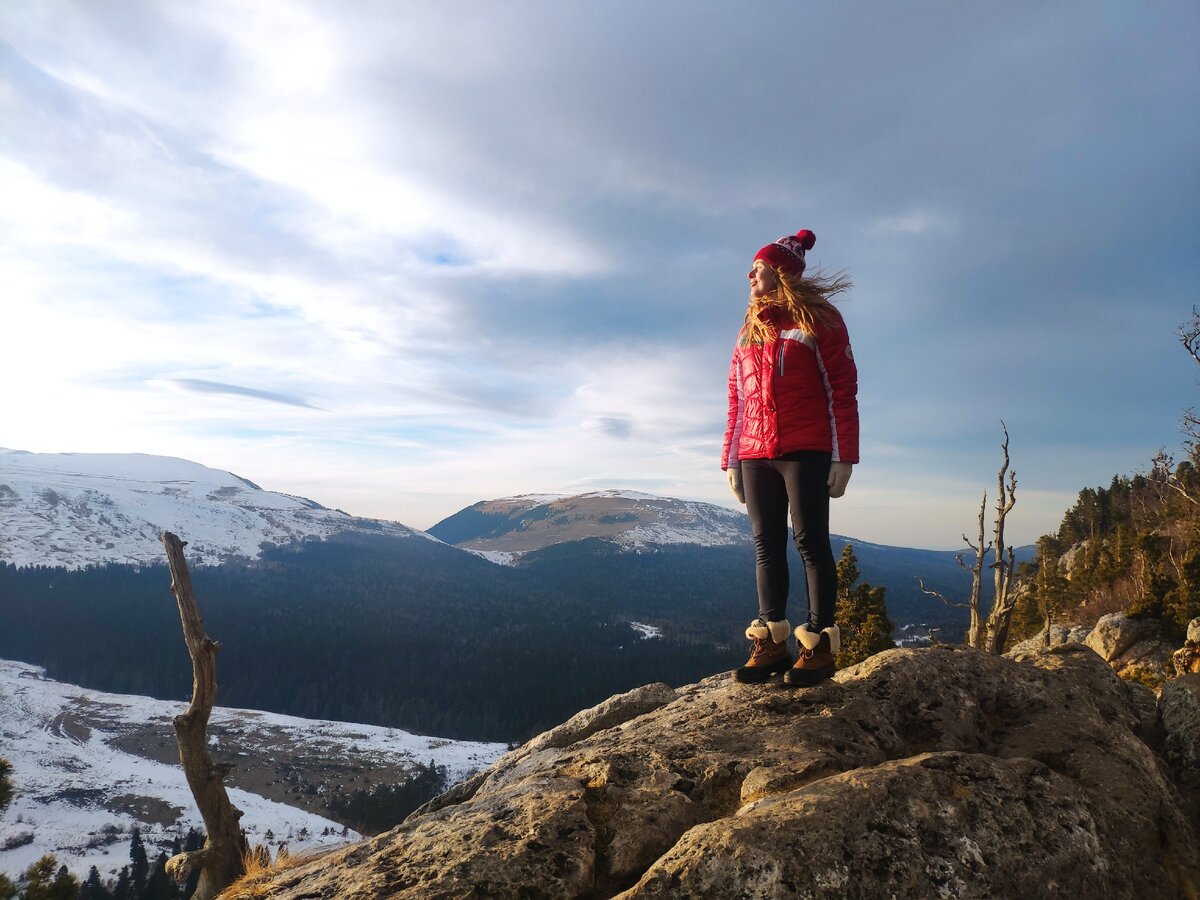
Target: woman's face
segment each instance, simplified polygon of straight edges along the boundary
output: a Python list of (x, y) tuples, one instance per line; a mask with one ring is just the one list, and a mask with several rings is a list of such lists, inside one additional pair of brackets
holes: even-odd
[(774, 291), (778, 283), (774, 270), (762, 260), (755, 260), (749, 274), (751, 295), (756, 298), (761, 298)]

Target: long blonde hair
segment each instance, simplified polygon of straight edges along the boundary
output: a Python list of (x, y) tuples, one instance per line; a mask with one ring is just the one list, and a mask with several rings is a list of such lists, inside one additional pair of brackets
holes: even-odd
[(830, 299), (852, 288), (852, 280), (842, 271), (827, 275), (819, 270), (802, 276), (768, 267), (775, 274), (777, 285), (773, 291), (761, 298), (751, 295), (740, 340), (743, 346), (750, 343), (763, 343), (774, 335), (775, 327), (759, 318), (762, 311), (773, 308), (779, 310), (799, 328), (812, 335), (819, 326), (827, 326), (836, 322), (838, 315)]

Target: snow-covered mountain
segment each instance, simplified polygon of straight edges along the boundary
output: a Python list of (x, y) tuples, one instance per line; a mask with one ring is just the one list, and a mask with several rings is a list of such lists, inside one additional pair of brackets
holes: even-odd
[(745, 543), (751, 539), (746, 514), (713, 504), (664, 497), (632, 491), (606, 490), (571, 496), (534, 494), (483, 501), (458, 512), (429, 529), (429, 533), (442, 540), (500, 562), (508, 562), (527, 552), (554, 544), (594, 538), (603, 538), (629, 550), (653, 545), (690, 544), (701, 546), (724, 546)]
[(173, 530), (188, 542), (188, 557), (193, 564), (216, 564), (234, 558), (257, 558), (263, 543), (284, 544), (353, 530), (404, 537), (428, 535), (399, 523), (354, 517), (304, 498), (268, 491), (236, 475), (177, 458), (138, 454), (37, 454), (0, 448), (0, 559), (19, 566), (46, 565), (73, 568), (109, 562), (141, 564), (165, 561), (159, 533)]
[[(204, 827), (180, 766), (171, 719), (186, 709), (186, 703), (98, 692), (48, 679), (43, 668), (0, 659), (0, 755), (12, 762), (15, 797), (0, 819), (0, 871), (14, 878), (43, 854), (52, 852), (81, 879), (93, 864), (107, 878), (128, 862), (129, 830), (138, 826), (152, 858), (190, 827)], [(216, 707), (208, 730), (214, 760), (236, 763), (227, 781), (232, 802), (245, 813), (241, 821), (252, 844), (286, 845), (294, 852), (358, 837), (318, 812), (325, 790), (339, 784), (362, 788), (364, 772), (372, 784), (401, 781), (416, 767), (431, 762), (446, 767), (451, 782), (488, 765), (504, 752), (505, 745), (422, 737), (392, 728), (318, 720)]]

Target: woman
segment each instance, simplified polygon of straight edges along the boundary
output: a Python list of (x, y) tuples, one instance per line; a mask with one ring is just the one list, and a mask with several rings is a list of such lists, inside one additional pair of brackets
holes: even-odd
[[(805, 252), (815, 244), (814, 232), (804, 230), (759, 249), (750, 272), (749, 306), (734, 349), (729, 376), (729, 406), (722, 461), (732, 492), (747, 506), (755, 544), (759, 614), (745, 632), (753, 644), (749, 661), (734, 673), (738, 681), (756, 684), (781, 671), (788, 685), (811, 685), (833, 675), (840, 634), (834, 622), (837, 569), (829, 541), (829, 499), (843, 495), (858, 453), (857, 373), (844, 320), (829, 300), (850, 287), (848, 278), (817, 274), (805, 278)], [(789, 578), (786, 551), (789, 507), (794, 539), (804, 564), (809, 602), (808, 621), (795, 629), (799, 653), (794, 665), (786, 644), (790, 625), (786, 618)]]

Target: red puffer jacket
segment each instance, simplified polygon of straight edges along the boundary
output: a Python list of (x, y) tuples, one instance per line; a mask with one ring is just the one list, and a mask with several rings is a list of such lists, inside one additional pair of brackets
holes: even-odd
[(762, 344), (742, 344), (740, 332), (730, 366), (728, 421), (722, 456), (722, 470), (737, 464), (742, 458), (776, 458), (793, 451), (804, 450), (832, 451), (832, 460), (857, 464), (859, 429), (857, 402), (857, 371), (844, 322), (839, 313), (834, 324), (819, 327), (815, 335), (808, 334), (777, 313), (764, 311), (763, 318), (774, 326), (775, 336)]

